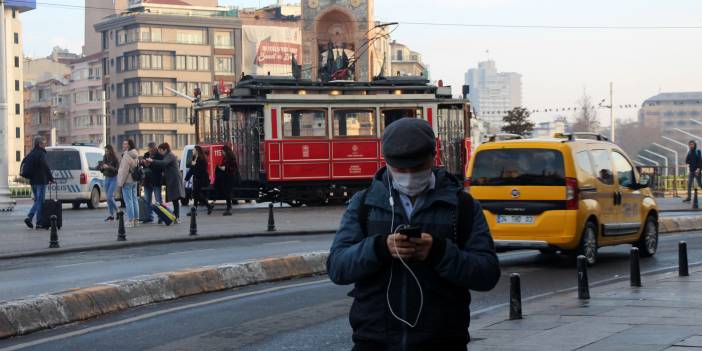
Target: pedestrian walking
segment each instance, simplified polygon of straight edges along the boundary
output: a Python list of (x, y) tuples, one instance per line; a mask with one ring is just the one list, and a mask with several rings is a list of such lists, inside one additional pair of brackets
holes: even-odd
[(702, 168), (702, 155), (698, 147), (697, 143), (693, 140), (691, 140), (688, 145), (689, 147), (689, 151), (686, 157), (686, 162), (689, 170), (687, 188), (687, 196), (682, 202), (690, 202), (691, 198), (692, 188), (696, 179), (698, 187), (702, 187), (702, 176), (701, 172)]
[(104, 149), (105, 152), (102, 161), (99, 166), (99, 169), (102, 173), (104, 177), (104, 182), (109, 216), (104, 220), (107, 222), (116, 220), (114, 219), (118, 211), (118, 206), (113, 195), (117, 189), (117, 178), (120, 162), (112, 145), (106, 145)]
[[(149, 220), (144, 221), (144, 223), (148, 223), (153, 222), (154, 215), (152, 203), (154, 199), (158, 205), (159, 204), (163, 203), (162, 194), (162, 186), (164, 181), (163, 176), (163, 170), (155, 165), (146, 165), (146, 161), (142, 161), (144, 168), (144, 201), (149, 212), (148, 215)], [(163, 158), (158, 151), (157, 146), (155, 142), (150, 142), (148, 145), (149, 150), (144, 154), (143, 159), (145, 160), (150, 158), (154, 160), (162, 160)]]
[(215, 172), (215, 188), (219, 195), (225, 199), (226, 203), (226, 211), (222, 214), (225, 216), (231, 216), (231, 213), (233, 197), (232, 191), (239, 181), (239, 175), (236, 157), (230, 145), (225, 144), (222, 150), (223, 152), (223, 158), (221, 162), (218, 166)]
[(479, 203), (464, 191), (460, 181), (442, 169), (434, 169), (436, 141), (431, 125), (421, 119), (405, 118), (394, 122), (386, 128), (381, 141), (383, 154), (388, 166), (378, 171), (368, 189), (355, 195), (346, 209), (330, 250), (327, 266), (329, 277), (337, 284), (355, 284), (350, 294), (354, 299), (349, 318), (353, 332), (354, 350), (466, 350), (468, 341), (470, 290), (489, 291), (496, 285), (500, 276), (499, 263), (488, 226)]
[(27, 227), (34, 228), (33, 221), (36, 215), (37, 220), (36, 229), (48, 229), (40, 223), (43, 213), (43, 204), (45, 199), (47, 184), (54, 183), (54, 179), (46, 158), (46, 141), (42, 136), (36, 136), (33, 141), (33, 149), (23, 160), (20, 167), (20, 175), (29, 180), (32, 192), (34, 198), (34, 202), (27, 216), (24, 221)]
[(170, 145), (167, 143), (162, 143), (157, 148), (159, 153), (163, 158), (161, 161), (153, 158), (149, 158), (145, 160), (145, 165), (153, 165), (163, 171), (164, 182), (166, 187), (166, 201), (173, 203), (173, 212), (176, 218), (176, 223), (179, 223), (180, 205), (180, 200), (185, 197), (185, 191), (182, 177), (180, 171), (177, 157), (172, 153)]
[(208, 215), (212, 213), (213, 206), (208, 202), (208, 198), (205, 194), (210, 186), (210, 181), (206, 156), (202, 148), (199, 146), (195, 146), (186, 176), (185, 181), (193, 180), (193, 186), (192, 186), (194, 205), (197, 209), (198, 204), (202, 204), (206, 206)]
[(136, 169), (139, 167), (138, 154), (133, 140), (127, 138), (122, 145), (123, 153), (120, 161), (117, 178), (118, 186), (121, 190), (122, 197), (125, 204), (128, 221), (125, 227), (134, 227), (138, 225), (139, 211), (137, 196), (137, 188), (139, 180), (135, 178)]

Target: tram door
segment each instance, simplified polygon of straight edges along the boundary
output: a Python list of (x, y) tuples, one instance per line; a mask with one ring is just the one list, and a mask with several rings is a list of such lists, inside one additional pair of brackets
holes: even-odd
[(264, 139), (264, 132), (263, 111), (261, 106), (232, 106), (231, 118), (232, 139), (239, 168), (240, 181), (243, 182), (251, 181), (255, 182), (259, 181), (261, 166), (261, 146)]
[(463, 105), (459, 104), (452, 104), (450, 105), (439, 105), (437, 116), (438, 130), (438, 136), (440, 143), (440, 156), (441, 164), (446, 168), (448, 172), (457, 176), (462, 180), (464, 176), (465, 148), (464, 146), (465, 142), (466, 120)]

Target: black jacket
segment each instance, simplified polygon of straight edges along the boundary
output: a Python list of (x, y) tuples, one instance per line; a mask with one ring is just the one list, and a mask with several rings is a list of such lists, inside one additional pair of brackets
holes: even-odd
[(686, 164), (688, 164), (689, 168), (689, 169), (692, 173), (698, 169), (702, 168), (702, 156), (699, 149), (696, 146), (694, 149), (689, 151), (686, 157)]
[(193, 188), (200, 190), (209, 187), (210, 183), (209, 174), (207, 168), (207, 161), (199, 157), (196, 161), (195, 165), (191, 165), (187, 172), (185, 179), (187, 181), (193, 178)]
[(358, 217), (361, 195), (354, 196), (345, 212), (330, 251), (327, 266), (329, 278), (337, 284), (354, 284), (354, 288), (349, 294), (354, 300), (349, 317), (353, 332), (353, 340), (359, 348), (377, 350), (377, 345), (384, 345), (379, 350), (420, 350), (465, 349), (468, 337), (470, 295), (469, 290), (488, 291), (496, 285), (500, 276), (499, 264), (488, 226), (479, 203), (474, 202), (472, 230), (466, 243), (461, 248), (456, 244), (455, 221), (458, 204), (458, 192), (463, 190), (461, 184), (443, 170), (435, 171), (436, 188), (428, 191), (414, 210), (411, 221), (407, 219), (396, 191), (392, 190), (394, 199), (394, 226), (405, 224), (417, 225), (433, 236), (433, 244), (428, 259), (422, 262), (408, 261), (409, 265), (421, 283), (424, 303), (417, 327), (410, 328), (393, 317), (389, 310), (386, 295), (392, 269), (392, 279), (389, 298), (395, 312), (406, 320), (414, 323), (420, 303), (420, 292), (410, 272), (396, 259), (392, 258), (385, 243), (391, 225), (392, 211), (388, 200), (389, 196), (386, 172), (384, 168), (378, 172), (369, 189), (364, 202), (367, 209), (367, 236), (361, 228)]
[[(163, 170), (153, 164), (144, 168), (144, 176), (145, 174), (144, 183), (145, 185), (155, 187), (159, 187), (164, 184), (163, 175)], [(150, 152), (144, 153), (144, 159), (151, 158), (155, 160), (163, 160), (163, 156), (156, 152), (153, 156)]]
[(29, 167), (27, 172), (30, 176), (29, 179), (31, 185), (45, 185), (54, 180), (46, 158), (46, 149), (35, 147), (26, 157), (23, 162), (25, 166), (23, 167)]

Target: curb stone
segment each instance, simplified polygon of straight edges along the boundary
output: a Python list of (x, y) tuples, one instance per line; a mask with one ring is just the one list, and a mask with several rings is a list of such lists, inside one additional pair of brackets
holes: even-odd
[(84, 288), (74, 289), (54, 294), (45, 294), (29, 298), (0, 302), (0, 339), (29, 333), (128, 309), (134, 307), (155, 303), (203, 293), (218, 291), (255, 284), (297, 278), (325, 273), (328, 252), (315, 252), (298, 255), (190, 269), (144, 276), (99, 284)]

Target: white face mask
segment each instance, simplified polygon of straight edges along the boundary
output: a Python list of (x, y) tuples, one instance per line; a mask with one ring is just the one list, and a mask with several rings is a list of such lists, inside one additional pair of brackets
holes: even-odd
[(431, 181), (432, 169), (430, 168), (422, 171), (411, 173), (405, 173), (393, 172), (391, 168), (389, 168), (392, 176), (392, 186), (401, 193), (411, 197), (417, 196), (427, 189)]

